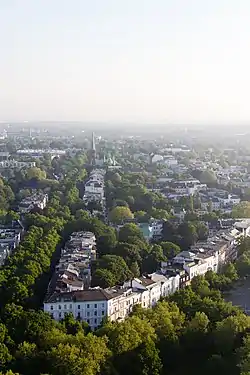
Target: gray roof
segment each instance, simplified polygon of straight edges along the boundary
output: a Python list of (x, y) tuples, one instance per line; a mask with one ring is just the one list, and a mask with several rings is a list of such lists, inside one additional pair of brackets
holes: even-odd
[(101, 289), (94, 289), (79, 291), (61, 293), (57, 293), (55, 292), (51, 295), (46, 298), (44, 302), (47, 303), (64, 302), (68, 301), (81, 302), (91, 302), (107, 300), (112, 299), (114, 296), (110, 294), (104, 290), (100, 288)]

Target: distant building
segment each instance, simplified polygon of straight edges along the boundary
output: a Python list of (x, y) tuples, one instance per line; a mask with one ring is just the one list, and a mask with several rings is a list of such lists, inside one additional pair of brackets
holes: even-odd
[(26, 161), (8, 160), (2, 160), (4, 161), (0, 161), (0, 170), (1, 168), (6, 169), (14, 169), (31, 168), (36, 166), (36, 163), (32, 161)]
[(12, 250), (16, 248), (19, 244), (21, 239), (21, 235), (22, 229), (18, 230), (13, 228), (0, 228), (0, 266), (3, 265), (6, 259), (10, 254)]
[(104, 180), (105, 170), (101, 169), (94, 169), (90, 174), (88, 179), (85, 184), (85, 190), (84, 194), (83, 199), (86, 203), (93, 201), (97, 201), (102, 204), (103, 204), (104, 198)]
[(181, 221), (183, 221), (187, 212), (186, 211), (184, 208), (180, 207), (174, 207), (171, 209), (171, 213), (173, 216)]
[(43, 157), (43, 155), (47, 154), (51, 156), (51, 158), (58, 157), (59, 157), (66, 154), (66, 150), (52, 149), (21, 149), (16, 151), (17, 155), (27, 155), (31, 156), (35, 158), (39, 158)]

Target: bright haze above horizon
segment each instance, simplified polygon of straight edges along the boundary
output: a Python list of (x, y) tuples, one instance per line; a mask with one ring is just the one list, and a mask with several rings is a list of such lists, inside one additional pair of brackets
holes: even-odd
[(71, 0), (9, 0), (0, 2), (1, 48), (0, 71), (0, 121), (46, 120), (119, 122), (173, 124), (250, 124), (249, 88), (250, 84), (250, 54), (249, 50), (250, 36), (250, 0)]

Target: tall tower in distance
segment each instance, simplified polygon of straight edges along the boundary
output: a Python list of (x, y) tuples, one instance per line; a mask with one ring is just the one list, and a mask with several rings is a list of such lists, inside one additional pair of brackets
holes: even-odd
[(95, 166), (96, 162), (96, 149), (95, 140), (95, 136), (94, 132), (92, 132), (92, 136), (91, 149), (91, 159), (90, 161), (92, 166)]

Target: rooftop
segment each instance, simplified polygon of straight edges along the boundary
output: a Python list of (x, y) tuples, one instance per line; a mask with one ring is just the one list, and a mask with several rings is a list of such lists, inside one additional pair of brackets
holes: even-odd
[(51, 295), (45, 299), (45, 303), (66, 302), (66, 301), (83, 302), (84, 302), (107, 301), (115, 297), (119, 294), (124, 293), (120, 290), (118, 293), (116, 290), (112, 289), (104, 289), (106, 290), (99, 288), (95, 289), (83, 290), (78, 291), (61, 293), (57, 293), (55, 292)]

